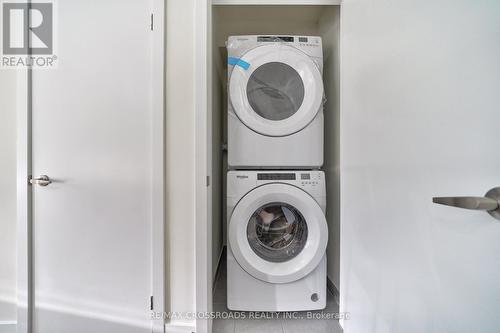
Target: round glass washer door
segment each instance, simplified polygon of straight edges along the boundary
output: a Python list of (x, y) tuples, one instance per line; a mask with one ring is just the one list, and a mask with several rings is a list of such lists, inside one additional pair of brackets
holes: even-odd
[(248, 69), (241, 66), (234, 66), (230, 75), (229, 84), (230, 101), (237, 116), (245, 125), (254, 131), (267, 136), (288, 136), (301, 130), (313, 120), (320, 109), (323, 99), (323, 85), (321, 72), (312, 59), (300, 50), (285, 44), (271, 44), (254, 48), (239, 58), (249, 64)]
[(317, 202), (306, 192), (292, 185), (273, 183), (258, 187), (246, 194), (239, 202), (235, 208), (230, 219), (228, 231), (228, 238), (230, 247), (237, 261), (246, 272), (258, 279), (272, 283), (286, 283), (295, 281), (309, 274), (319, 263), (326, 251), (328, 235), (326, 220), (324, 214)]
[(251, 248), (258, 256), (265, 260), (275, 262), (282, 262), (290, 260), (299, 254), (304, 247), (307, 241), (308, 232), (306, 220), (296, 208), (288, 204), (281, 202), (275, 202), (264, 205), (256, 210), (249, 220), (247, 227), (247, 238)]

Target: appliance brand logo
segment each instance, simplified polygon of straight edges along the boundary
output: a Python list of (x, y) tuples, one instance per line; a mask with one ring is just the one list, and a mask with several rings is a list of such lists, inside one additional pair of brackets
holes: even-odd
[(54, 29), (54, 3), (51, 1), (35, 2), (4, 0), (2, 3), (2, 26), (2, 56), (0, 64), (2, 68), (54, 68), (57, 57), (54, 53), (55, 48)]
[(246, 179), (250, 177), (247, 175), (237, 175), (236, 177), (239, 179)]

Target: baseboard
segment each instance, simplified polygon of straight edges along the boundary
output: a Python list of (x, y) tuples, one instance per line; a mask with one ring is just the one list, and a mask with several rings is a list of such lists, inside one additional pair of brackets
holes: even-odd
[(15, 321), (0, 321), (0, 333), (16, 333), (17, 331), (17, 326)]
[(192, 333), (196, 332), (196, 330), (195, 326), (188, 324), (166, 324), (165, 327), (165, 333)]
[(329, 277), (327, 277), (327, 288), (329, 292), (333, 295), (335, 300), (338, 305), (339, 303), (339, 292), (337, 288), (334, 283), (333, 283)]

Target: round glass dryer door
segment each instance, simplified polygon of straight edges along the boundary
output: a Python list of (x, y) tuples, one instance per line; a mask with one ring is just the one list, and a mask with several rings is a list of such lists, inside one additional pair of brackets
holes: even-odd
[(305, 90), (303, 81), (297, 71), (290, 66), (281, 62), (271, 62), (262, 65), (254, 71), (249, 77), (246, 89), (247, 98), (252, 110), (262, 117), (269, 120), (283, 120), (291, 117), (298, 111), (303, 102)]
[(247, 127), (261, 134), (269, 136), (286, 136), (299, 131), (308, 125), (314, 118), (320, 109), (323, 98), (323, 85), (321, 72), (312, 59), (300, 50), (285, 44), (273, 44), (256, 47), (245, 54), (239, 59), (248, 66), (234, 65), (229, 81), (229, 88), (230, 100), (237, 116)]
[(285, 283), (295, 281), (309, 274), (319, 263), (326, 251), (327, 239), (327, 226), (324, 214), (317, 202), (308, 194), (302, 190), (292, 185), (272, 183), (255, 188), (241, 199), (234, 210), (229, 223), (228, 234), (229, 245), (237, 261), (246, 272), (261, 280), (272, 283)]

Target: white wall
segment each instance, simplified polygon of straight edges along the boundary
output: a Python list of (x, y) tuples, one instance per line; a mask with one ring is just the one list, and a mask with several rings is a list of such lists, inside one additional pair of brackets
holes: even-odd
[(167, 281), (166, 290), (167, 310), (185, 312), (194, 311), (195, 307), (195, 169), (195, 125), (194, 92), (194, 41), (194, 0), (167, 0), (166, 5), (166, 149), (166, 208), (167, 247), (166, 251), (167, 263)]
[(16, 291), (16, 173), (16, 76), (16, 72), (12, 70), (0, 70), (0, 182), (0, 325), (2, 321), (12, 321), (16, 320), (16, 307), (15, 303)]

